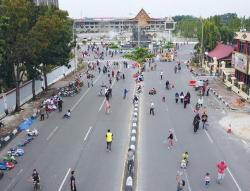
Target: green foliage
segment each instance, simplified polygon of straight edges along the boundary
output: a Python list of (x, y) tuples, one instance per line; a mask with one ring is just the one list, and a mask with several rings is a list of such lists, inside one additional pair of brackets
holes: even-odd
[(179, 34), (179, 35), (184, 37), (187, 38), (196, 38), (197, 36), (197, 31), (201, 24), (200, 23), (199, 19), (194, 17), (186, 16), (188, 17), (184, 17), (179, 21), (177, 23), (175, 33)]
[(108, 48), (113, 49), (119, 49), (120, 47), (116, 44), (112, 42), (112, 44), (111, 42), (108, 46)]
[(20, 84), (22, 81), (25, 73), (29, 79), (39, 79), (42, 73), (45, 75), (56, 66), (68, 63), (71, 49), (72, 25), (72, 21), (68, 19), (68, 15), (67, 12), (59, 10), (55, 7), (41, 6), (36, 6), (32, 0), (0, 0), (0, 74), (4, 81), (4, 85), (10, 88), (16, 87), (17, 103), (17, 109), (20, 105), (20, 97), (19, 90)]
[(147, 58), (153, 58), (154, 56), (155, 55), (151, 54), (147, 48), (139, 47), (137, 48), (130, 53), (124, 55), (123, 57), (137, 62), (141, 64), (141, 65), (145, 63), (143, 62), (145, 62)]
[(164, 50), (165, 49), (169, 49), (174, 48), (174, 44), (170, 42), (167, 42), (167, 43), (163, 45)]

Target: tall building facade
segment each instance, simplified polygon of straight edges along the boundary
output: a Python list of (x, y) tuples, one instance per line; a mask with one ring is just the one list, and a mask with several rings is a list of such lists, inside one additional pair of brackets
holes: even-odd
[(133, 18), (90, 18), (76, 19), (75, 22), (75, 26), (74, 26), (77, 32), (84, 33), (94, 33), (111, 31), (124, 32), (132, 32), (132, 31), (135, 27), (139, 27), (144, 29), (146, 31), (170, 31), (175, 29), (175, 24), (174, 20), (170, 17), (160, 18), (152, 18), (148, 15), (144, 9), (141, 9), (139, 13)]
[(53, 5), (57, 7), (59, 7), (58, 0), (34, 0), (34, 2), (38, 5), (44, 4), (45, 5)]

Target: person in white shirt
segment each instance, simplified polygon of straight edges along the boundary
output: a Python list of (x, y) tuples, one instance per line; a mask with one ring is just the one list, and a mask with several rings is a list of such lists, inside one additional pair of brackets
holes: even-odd
[(152, 115), (156, 114), (154, 112), (154, 105), (153, 101), (151, 101), (150, 106), (150, 116), (152, 113)]
[(70, 118), (71, 116), (71, 111), (69, 109), (66, 114), (64, 114), (63, 118)]
[(163, 71), (161, 71), (160, 74), (160, 78), (162, 81), (163, 77)]

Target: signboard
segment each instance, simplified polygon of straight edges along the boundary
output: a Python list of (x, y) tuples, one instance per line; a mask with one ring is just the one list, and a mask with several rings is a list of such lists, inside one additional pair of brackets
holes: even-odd
[(166, 22), (165, 25), (165, 29), (168, 30), (174, 30), (174, 23), (172, 22)]
[(248, 63), (247, 56), (241, 53), (235, 52), (232, 56), (232, 65), (234, 65), (235, 69), (236, 69), (246, 74), (248, 73), (247, 64)]

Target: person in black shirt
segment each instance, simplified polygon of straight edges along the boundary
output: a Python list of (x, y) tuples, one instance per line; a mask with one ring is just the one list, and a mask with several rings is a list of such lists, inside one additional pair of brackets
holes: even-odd
[(75, 178), (74, 174), (75, 172), (76, 171), (71, 171), (70, 183), (71, 191), (76, 191)]

